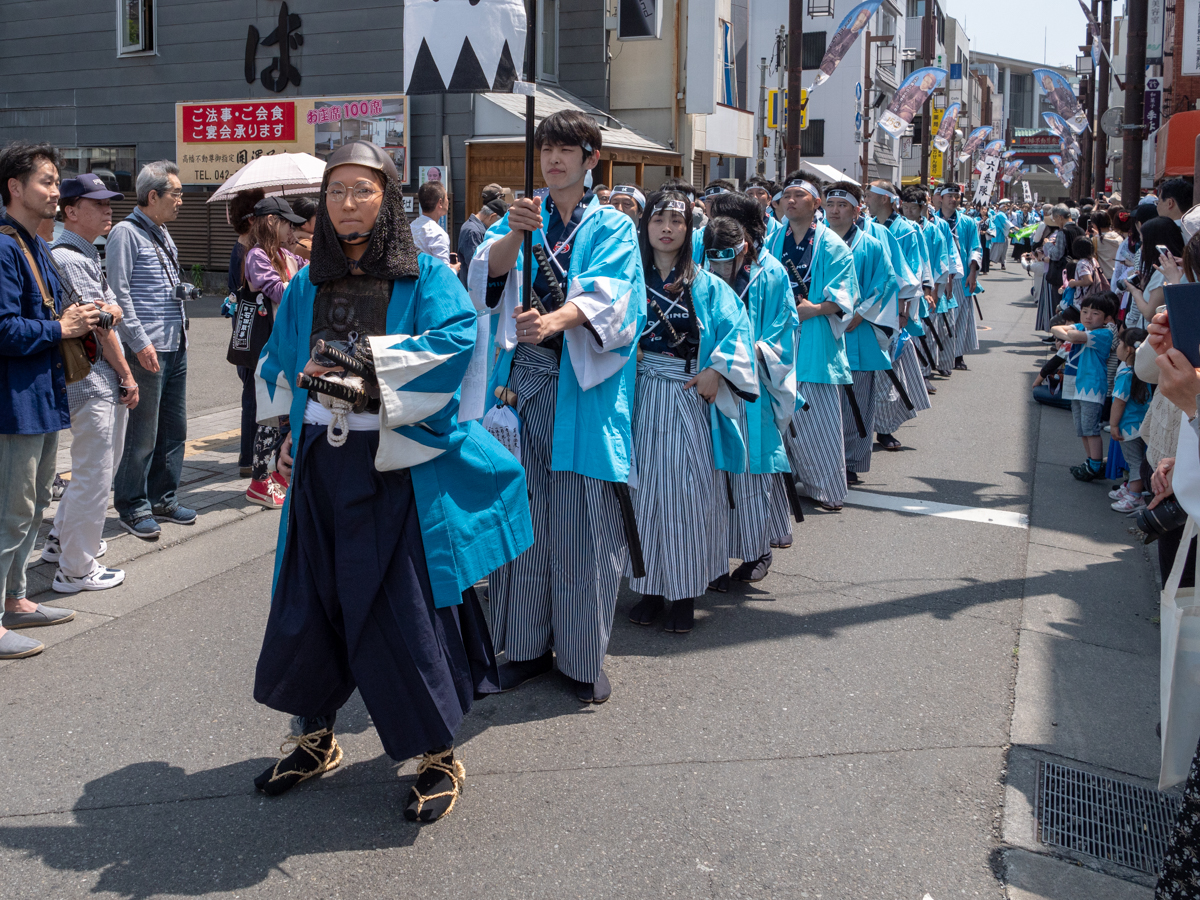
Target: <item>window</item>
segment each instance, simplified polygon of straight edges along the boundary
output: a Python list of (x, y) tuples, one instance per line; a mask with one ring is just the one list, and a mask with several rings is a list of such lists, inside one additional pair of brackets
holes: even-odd
[(109, 190), (133, 193), (137, 168), (135, 147), (110, 147), (104, 148), (86, 147), (84, 148), (59, 148), (63, 164), (59, 174), (64, 179), (88, 173), (95, 173)]
[(804, 32), (802, 36), (802, 68), (806, 70), (815, 70), (819, 68), (826, 51), (827, 32), (821, 31), (819, 32)]
[(733, 107), (738, 107), (737, 75), (736, 66), (736, 54), (732, 24), (723, 20), (719, 20), (719, 24), (721, 39), (721, 75), (722, 79), (721, 100), (722, 104)]
[(153, 52), (155, 48), (154, 35), (156, 23), (155, 8), (157, 0), (118, 0), (118, 55)]
[(538, 55), (540, 60), (538, 77), (542, 80), (557, 81), (559, 72), (558, 67), (558, 49), (559, 39), (558, 0), (540, 0), (538, 13), (539, 39)]
[(825, 120), (810, 119), (807, 129), (801, 131), (801, 138), (800, 155), (804, 157), (819, 157), (824, 156), (824, 140)]

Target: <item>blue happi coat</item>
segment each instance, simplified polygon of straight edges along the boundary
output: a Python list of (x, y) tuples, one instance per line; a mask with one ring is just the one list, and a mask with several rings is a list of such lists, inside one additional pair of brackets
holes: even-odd
[(978, 221), (958, 210), (953, 223), (939, 215), (939, 220), (946, 223), (948, 228), (953, 228), (957, 238), (957, 252), (964, 294), (969, 297), (978, 291), (978, 284), (973, 291), (966, 283), (966, 277), (970, 274), (972, 261), (977, 267), (981, 266), (983, 249), (980, 242)]
[(1005, 243), (1008, 239), (1009, 225), (1008, 217), (1002, 212), (997, 210), (992, 213), (991, 219), (992, 235), (991, 244)]
[(761, 389), (758, 401), (746, 405), (748, 472), (755, 474), (791, 471), (782, 438), (797, 404), (796, 396), (795, 333), (798, 321), (789, 280), (783, 265), (764, 250), (751, 262), (750, 279), (740, 299), (748, 312), (755, 351), (755, 366)]
[(935, 312), (940, 314), (958, 308), (958, 302), (954, 297), (949, 284), (951, 278), (961, 279), (964, 275), (961, 258), (957, 250), (954, 231), (948, 221), (939, 214), (933, 217), (932, 223), (937, 232), (941, 243), (945, 249), (945, 280), (941, 283)]
[[(369, 337), (381, 392), (380, 440), (374, 464), (379, 471), (410, 469), (427, 566), (436, 607), (460, 604), (462, 591), (533, 545), (524, 469), (478, 422), (458, 423), (459, 387), (474, 350), (477, 317), (456, 275), (442, 262), (421, 254), (418, 277), (395, 280), (387, 312), (386, 335)], [(277, 310), (272, 332), (257, 367), (257, 419), (260, 424), (275, 425), (287, 414), (296, 429), (302, 421), (310, 393), (294, 385), (309, 359), (315, 292), (306, 267), (292, 279)], [(276, 578), (284, 555), (288, 518), (286, 504), (280, 523), (276, 560)], [(294, 471), (302, 471), (298, 451)]]
[[(799, 324), (796, 355), (796, 378), (798, 383), (849, 384), (853, 382), (844, 337), (844, 331), (858, 302), (859, 292), (851, 251), (839, 237), (824, 224), (814, 220), (815, 232), (808, 298), (815, 306), (827, 301), (836, 304), (837, 312), (811, 318)], [(781, 260), (787, 228), (780, 228), (763, 249), (776, 260)]]
[[(869, 233), (884, 245), (899, 285), (898, 312), (908, 311), (911, 301), (918, 301), (911, 310), (908, 325), (913, 325), (913, 321), (917, 316), (921, 294), (921, 264), (919, 246), (920, 241), (912, 224), (902, 216), (896, 214), (888, 225), (871, 219)], [(906, 327), (912, 334), (923, 334), (923, 329), (914, 331)], [(920, 328), (919, 319), (915, 327)]]
[(846, 333), (846, 347), (851, 369), (855, 371), (877, 371), (891, 368), (890, 345), (898, 330), (898, 300), (899, 284), (883, 244), (864, 230), (857, 229), (851, 245), (860, 294), (854, 313), (864, 319), (855, 329)]
[(739, 474), (745, 471), (747, 460), (746, 441), (737, 424), (739, 416), (734, 391), (748, 399), (760, 396), (760, 387), (755, 365), (754, 341), (746, 308), (726, 282), (703, 269), (697, 269), (695, 279), (691, 287), (691, 295), (700, 334), (696, 372), (711, 368), (722, 376), (715, 402), (710, 405), (710, 421), (713, 444), (715, 469)]
[[(600, 480), (627, 483), (633, 454), (631, 421), (636, 375), (636, 346), (646, 319), (646, 293), (636, 229), (631, 218), (593, 197), (572, 240), (566, 299), (582, 310), (592, 329), (583, 324), (565, 332), (558, 382), (551, 467), (555, 471), (569, 471)], [(500, 302), (490, 311), (485, 303), (489, 254), (495, 241), (511, 232), (507, 214), (488, 230), (473, 259), (468, 278), (471, 296), (477, 310), (499, 317), (494, 330), (497, 355), (488, 387), (488, 397), (494, 396), (495, 388), (507, 385), (516, 343), (514, 314), (521, 307), (520, 290), (524, 251), (519, 252), (517, 262), (508, 275)], [(545, 197), (541, 214), (547, 223), (551, 217)], [(533, 241), (544, 244), (544, 233), (538, 232)]]

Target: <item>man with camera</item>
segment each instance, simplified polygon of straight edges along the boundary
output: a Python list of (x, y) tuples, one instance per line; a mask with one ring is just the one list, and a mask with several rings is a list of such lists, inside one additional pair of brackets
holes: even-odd
[[(138, 387), (114, 331), (97, 331), (98, 354), (87, 377), (67, 387), (71, 419), (71, 483), (58, 507), (53, 528), (42, 551), (42, 561), (59, 563), (51, 587), (61, 593), (102, 590), (121, 585), (125, 576), (121, 570), (104, 567), (96, 561), (107, 550), (102, 534), (113, 472), (123, 444), (127, 409), (137, 407)], [(110, 328), (121, 319), (121, 310), (105, 276), (94, 240), (110, 232), (112, 221), (111, 199), (124, 199), (122, 194), (107, 190), (97, 175), (88, 173), (61, 182), (59, 204), (65, 229), (50, 250), (63, 284), (64, 302), (95, 306), (101, 310), (101, 325)]]
[(130, 409), (123, 454), (116, 474), (114, 503), (124, 530), (148, 542), (159, 539), (159, 519), (190, 526), (196, 521), (196, 511), (180, 506), (176, 494), (181, 476), (186, 436), (187, 320), (183, 303), (199, 293), (181, 281), (177, 247), (164, 226), (177, 218), (183, 199), (177, 165), (167, 159), (143, 165), (136, 182), (137, 206), (130, 216), (113, 227), (107, 241), (108, 281), (125, 316), (118, 328), (140, 399), (136, 409)]
[(8, 212), (0, 222), (0, 392), (6, 399), (0, 406), (0, 483), (0, 578), (5, 582), (5, 610), (0, 628), (0, 659), (28, 658), (44, 649), (42, 643), (10, 629), (61, 624), (75, 618), (75, 612), (32, 603), (26, 596), (26, 563), (38, 536), (38, 527), (49, 501), (54, 474), (59, 431), (71, 425), (62, 344), (65, 339), (85, 337), (100, 323), (100, 310), (91, 305), (66, 306), (47, 246), (35, 233), (44, 220), (53, 219), (59, 197), (57, 152), (51, 145), (16, 142), (0, 151), (0, 198)]

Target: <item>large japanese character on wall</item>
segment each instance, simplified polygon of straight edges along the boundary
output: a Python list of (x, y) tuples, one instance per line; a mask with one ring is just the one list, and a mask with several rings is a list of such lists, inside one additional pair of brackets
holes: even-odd
[(276, 28), (260, 41), (258, 28), (252, 24), (248, 27), (245, 61), (245, 75), (247, 83), (253, 83), (256, 76), (256, 51), (259, 44), (269, 47), (278, 46), (278, 54), (260, 74), (261, 82), (267, 89), (277, 93), (283, 92), (290, 83), (298, 87), (301, 83), (301, 74), (291, 61), (290, 52), (303, 46), (303, 35), (298, 32), (301, 27), (301, 16), (289, 12), (287, 2), (282, 2)]

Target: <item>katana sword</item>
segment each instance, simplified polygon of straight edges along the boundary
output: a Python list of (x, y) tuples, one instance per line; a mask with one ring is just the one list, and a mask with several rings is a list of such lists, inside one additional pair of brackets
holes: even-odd
[(646, 574), (641, 543), (629, 487), (627, 483), (613, 482), (613, 486), (618, 502), (624, 531), (630, 556), (632, 573), (635, 578), (644, 578)]
[(859, 407), (858, 402), (853, 392), (853, 384), (849, 385), (843, 385), (847, 399), (851, 409), (858, 433), (860, 438), (867, 438), (867, 433), (861, 411)]

